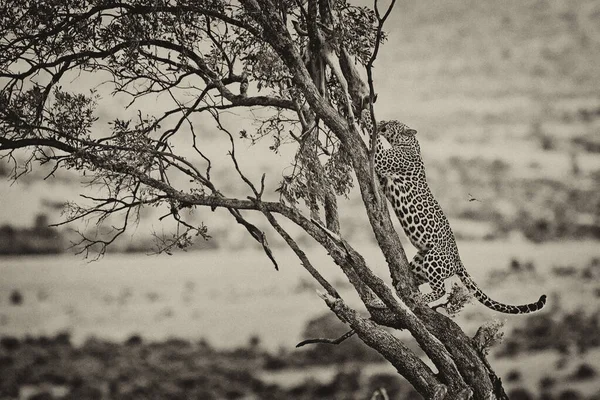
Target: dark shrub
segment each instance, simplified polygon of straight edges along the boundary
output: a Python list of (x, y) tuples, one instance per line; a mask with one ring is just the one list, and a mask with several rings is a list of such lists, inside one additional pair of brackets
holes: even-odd
[(583, 399), (583, 397), (580, 393), (576, 391), (571, 389), (569, 389), (562, 391), (558, 396), (558, 400), (579, 400)]
[(588, 364), (581, 364), (573, 374), (571, 377), (574, 380), (586, 380), (591, 379), (597, 376), (597, 373), (593, 367)]
[(562, 334), (563, 337), (569, 336), (576, 343), (580, 352), (584, 352), (590, 348), (600, 346), (600, 327), (599, 314), (586, 315), (583, 310), (580, 309), (564, 316), (561, 326)]
[(191, 347), (192, 345), (193, 344), (189, 341), (185, 339), (179, 338), (170, 338), (161, 343), (165, 346), (169, 346), (168, 347), (185, 349)]
[(48, 347), (52, 345), (53, 343), (52, 339), (47, 336), (43, 335), (42, 335), (35, 339), (35, 342), (42, 347)]
[(568, 364), (569, 360), (568, 357), (561, 357), (556, 361), (555, 366), (557, 370), (561, 370), (565, 368)]
[[(572, 138), (572, 142), (583, 149), (587, 152), (600, 152), (600, 141), (595, 133), (589, 133)], [(587, 115), (586, 113), (581, 115)]]
[(555, 323), (549, 315), (544, 314), (540, 315), (535, 315), (527, 321), (525, 329), (524, 328), (528, 345), (528, 350), (544, 350), (552, 348), (556, 345), (555, 335), (556, 331)]
[(71, 342), (71, 336), (69, 332), (60, 332), (55, 336), (54, 341), (54, 343), (57, 344), (66, 346), (70, 346)]
[(125, 344), (128, 346), (136, 346), (141, 345), (143, 341), (141, 336), (136, 334), (131, 336), (125, 341)]
[(521, 379), (521, 375), (520, 371), (516, 370), (510, 370), (506, 376), (506, 380), (509, 382), (513, 382), (518, 381)]
[(587, 399), (588, 400), (600, 400), (600, 391), (598, 392)]
[(554, 274), (558, 276), (561, 277), (575, 276), (578, 272), (578, 270), (573, 266), (556, 266), (552, 268), (553, 275)]
[(54, 398), (51, 393), (45, 392), (41, 392), (29, 397), (28, 399), (31, 400), (53, 400)]
[(333, 387), (334, 393), (355, 393), (359, 391), (360, 387), (360, 377), (361, 373), (357, 369), (349, 372), (341, 372), (337, 373), (332, 382), (331, 385)]
[(67, 377), (59, 372), (47, 371), (49, 372), (44, 373), (40, 376), (41, 381), (51, 383), (55, 385), (66, 385), (69, 381)]
[(522, 388), (518, 388), (512, 389), (508, 394), (508, 398), (512, 400), (533, 400), (534, 398), (532, 394), (528, 391), (526, 389)]
[(547, 389), (551, 389), (556, 383), (556, 379), (549, 376), (544, 376), (546, 377), (541, 378), (539, 382), (539, 386), (542, 391), (546, 390)]
[(225, 396), (226, 399), (232, 399), (230, 400), (238, 399), (242, 398), (244, 396), (244, 392), (236, 388), (233, 388), (226, 391)]
[(547, 392), (541, 392), (538, 400), (555, 400), (551, 393)]
[(512, 258), (510, 262), (510, 270), (513, 272), (517, 272), (521, 271), (521, 264), (517, 259), (513, 258)]
[(14, 306), (21, 305), (23, 302), (23, 296), (19, 290), (13, 290), (10, 295), (9, 300), (11, 305), (16, 305)]
[(325, 399), (334, 398), (337, 393), (339, 395), (335, 386), (331, 385), (318, 385), (313, 392), (313, 398), (318, 399)]
[(4, 348), (9, 351), (13, 351), (17, 349), (19, 347), (20, 343), (18, 338), (9, 336), (5, 336), (0, 339), (0, 345)]
[(498, 352), (498, 357), (514, 357), (518, 355), (522, 350), (522, 344), (518, 341), (512, 338), (510, 338), (504, 342), (502, 348)]
[(0, 370), (2, 370), (10, 367), (14, 365), (14, 358), (10, 356), (1, 356), (0, 354)]
[(263, 368), (267, 370), (279, 370), (284, 368), (288, 366), (288, 362), (283, 358), (280, 357), (276, 355), (267, 354), (265, 357), (264, 361)]

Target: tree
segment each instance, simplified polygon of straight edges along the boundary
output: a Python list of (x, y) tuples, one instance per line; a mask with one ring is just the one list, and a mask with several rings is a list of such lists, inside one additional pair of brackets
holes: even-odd
[[(94, 217), (100, 225), (110, 217), (120, 216), (121, 226), (113, 226), (110, 237), (82, 235), (79, 245), (86, 253), (93, 247), (103, 253), (144, 207), (162, 207), (177, 224), (177, 233), (162, 242), (162, 251), (188, 246), (194, 236), (208, 237), (207, 228), (188, 223), (182, 210), (205, 207), (226, 209), (263, 248), (275, 264), (265, 233), (244, 217), (249, 210), (262, 214), (323, 289), (322, 299), (364, 342), (384, 356), (425, 398), (506, 398), (500, 381), (486, 360), (485, 353), (496, 333), (495, 327), (481, 328), (475, 339), (468, 337), (453, 321), (422, 303), (409, 271), (406, 257), (373, 174), (373, 138), (365, 143), (356, 124), (359, 114), (368, 106), (373, 120), (374, 81), (371, 71), (384, 35), (382, 27), (395, 2), (384, 12), (350, 5), (344, 0), (250, 0), (237, 3), (223, 0), (192, 1), (86, 0), (68, 2), (45, 0), (22, 5), (16, 0), (7, 1), (0, 16), (0, 154), (14, 163), (13, 177), (19, 177), (17, 151), (27, 155), (25, 172), (38, 162), (81, 172), (100, 188), (96, 197), (87, 196), (85, 205), (69, 204), (66, 223)], [(296, 148), (293, 173), (283, 177), (279, 201), (266, 201), (265, 174), (258, 183), (248, 178), (236, 160), (236, 142), (271, 137), (275, 152), (283, 142)], [(340, 235), (337, 199), (350, 191), (356, 181), (371, 228), (389, 267), (393, 289), (371, 271), (363, 257)], [(99, 128), (95, 108), (99, 100), (98, 92), (81, 93), (68, 82), (83, 82), (89, 76), (105, 76), (114, 96), (129, 96), (133, 108), (140, 100), (162, 94), (173, 104), (159, 115), (146, 115), (140, 111), (136, 119), (117, 119)], [(230, 197), (211, 176), (211, 159), (204, 154), (196, 115), (209, 114), (215, 127), (231, 141), (230, 157), (238, 177), (247, 185), (250, 197)], [(280, 222), (282, 218), (293, 222), (326, 249), (359, 294), (371, 317), (367, 319), (349, 307)], [(256, 131), (233, 133), (228, 127), (227, 110), (252, 110), (261, 124)], [(435, 365), (436, 372), (382, 326), (409, 331)], [(192, 151), (183, 155), (172, 140), (186, 136)], [(366, 66), (367, 84), (358, 70)]]

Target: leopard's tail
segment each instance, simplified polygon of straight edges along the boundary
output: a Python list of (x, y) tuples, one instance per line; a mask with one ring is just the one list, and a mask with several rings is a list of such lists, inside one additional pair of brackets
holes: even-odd
[(504, 313), (513, 314), (523, 314), (537, 311), (543, 308), (546, 302), (546, 295), (542, 295), (537, 302), (521, 305), (514, 305), (504, 304), (496, 301), (487, 296), (477, 285), (463, 267), (458, 269), (457, 274), (463, 283), (469, 290), (473, 292), (475, 298), (485, 306), (493, 310)]

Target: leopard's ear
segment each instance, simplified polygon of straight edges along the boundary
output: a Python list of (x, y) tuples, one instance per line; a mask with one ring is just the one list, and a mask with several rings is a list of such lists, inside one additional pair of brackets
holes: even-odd
[(408, 127), (405, 131), (405, 134), (410, 135), (416, 135), (417, 133), (417, 131), (413, 129), (409, 128)]
[(387, 123), (388, 125), (388, 121), (382, 120), (377, 123), (377, 130), (380, 132), (385, 132), (387, 128), (386, 127)]

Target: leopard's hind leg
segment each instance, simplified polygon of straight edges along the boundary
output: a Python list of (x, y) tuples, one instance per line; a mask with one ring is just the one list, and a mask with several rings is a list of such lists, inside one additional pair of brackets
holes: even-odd
[(432, 292), (425, 294), (423, 297), (424, 302), (428, 304), (437, 300), (438, 300), (446, 294), (446, 290), (444, 280), (455, 274), (456, 267), (455, 262), (444, 249), (441, 250), (435, 247), (425, 253), (422, 266), (423, 270), (423, 274), (426, 278), (432, 290)]

